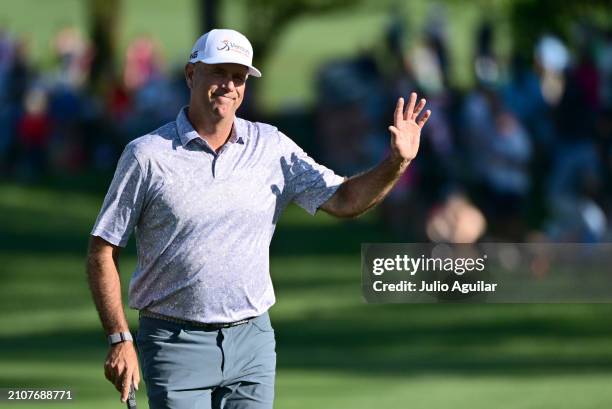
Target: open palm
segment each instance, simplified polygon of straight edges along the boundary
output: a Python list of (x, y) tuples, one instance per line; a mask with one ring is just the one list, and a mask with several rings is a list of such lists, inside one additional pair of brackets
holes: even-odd
[(394, 114), (394, 124), (388, 128), (391, 133), (391, 145), (392, 155), (399, 159), (410, 161), (416, 157), (419, 147), (421, 130), (431, 115), (431, 111), (427, 110), (419, 119), (419, 116), (426, 104), (426, 100), (422, 99), (416, 104), (417, 98), (417, 94), (413, 92), (409, 96), (408, 106), (404, 110), (404, 99), (400, 97), (397, 102)]

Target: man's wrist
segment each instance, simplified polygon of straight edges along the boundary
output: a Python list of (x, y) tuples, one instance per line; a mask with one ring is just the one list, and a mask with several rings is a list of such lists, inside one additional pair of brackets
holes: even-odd
[(412, 160), (406, 159), (398, 155), (391, 154), (388, 158), (391, 164), (395, 167), (401, 172), (402, 172), (407, 168), (411, 161)]
[(125, 342), (133, 342), (133, 338), (131, 334), (132, 333), (125, 331), (127, 332), (118, 332), (110, 334), (107, 338), (110, 347), (111, 346)]

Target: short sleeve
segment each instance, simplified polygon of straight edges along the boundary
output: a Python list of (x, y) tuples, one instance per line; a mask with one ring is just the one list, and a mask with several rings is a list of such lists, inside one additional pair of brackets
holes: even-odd
[(90, 235), (100, 237), (114, 245), (125, 247), (142, 211), (146, 189), (143, 172), (131, 146), (129, 144), (124, 150), (120, 158), (112, 181), (103, 203), (102, 207)]
[(309, 156), (294, 142), (288, 137), (279, 131), (281, 155), (281, 163), (285, 180), (285, 191), (289, 196), (288, 201), (294, 202), (313, 216), (317, 209), (329, 199), (336, 191), (343, 182), (344, 178), (336, 174), (328, 168), (317, 163)]

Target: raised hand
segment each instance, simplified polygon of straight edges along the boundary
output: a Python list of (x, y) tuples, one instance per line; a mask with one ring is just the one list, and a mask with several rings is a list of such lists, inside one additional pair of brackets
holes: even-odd
[(394, 124), (388, 128), (391, 133), (391, 154), (394, 159), (405, 161), (410, 161), (416, 157), (419, 147), (421, 130), (431, 115), (431, 111), (427, 110), (419, 119), (419, 116), (426, 104), (426, 100), (422, 98), (417, 105), (417, 94), (413, 92), (409, 96), (408, 106), (404, 110), (404, 99), (400, 97), (397, 102), (394, 114)]

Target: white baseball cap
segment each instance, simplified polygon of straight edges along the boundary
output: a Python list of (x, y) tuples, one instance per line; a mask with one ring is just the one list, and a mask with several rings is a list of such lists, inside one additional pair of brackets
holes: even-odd
[(252, 65), (253, 49), (251, 44), (247, 38), (242, 34), (234, 30), (226, 29), (213, 29), (200, 37), (195, 43), (192, 49), (189, 62), (194, 63), (200, 61), (207, 64), (234, 63), (243, 65), (248, 67), (248, 74), (255, 77), (261, 77), (262, 75), (260, 71)]

